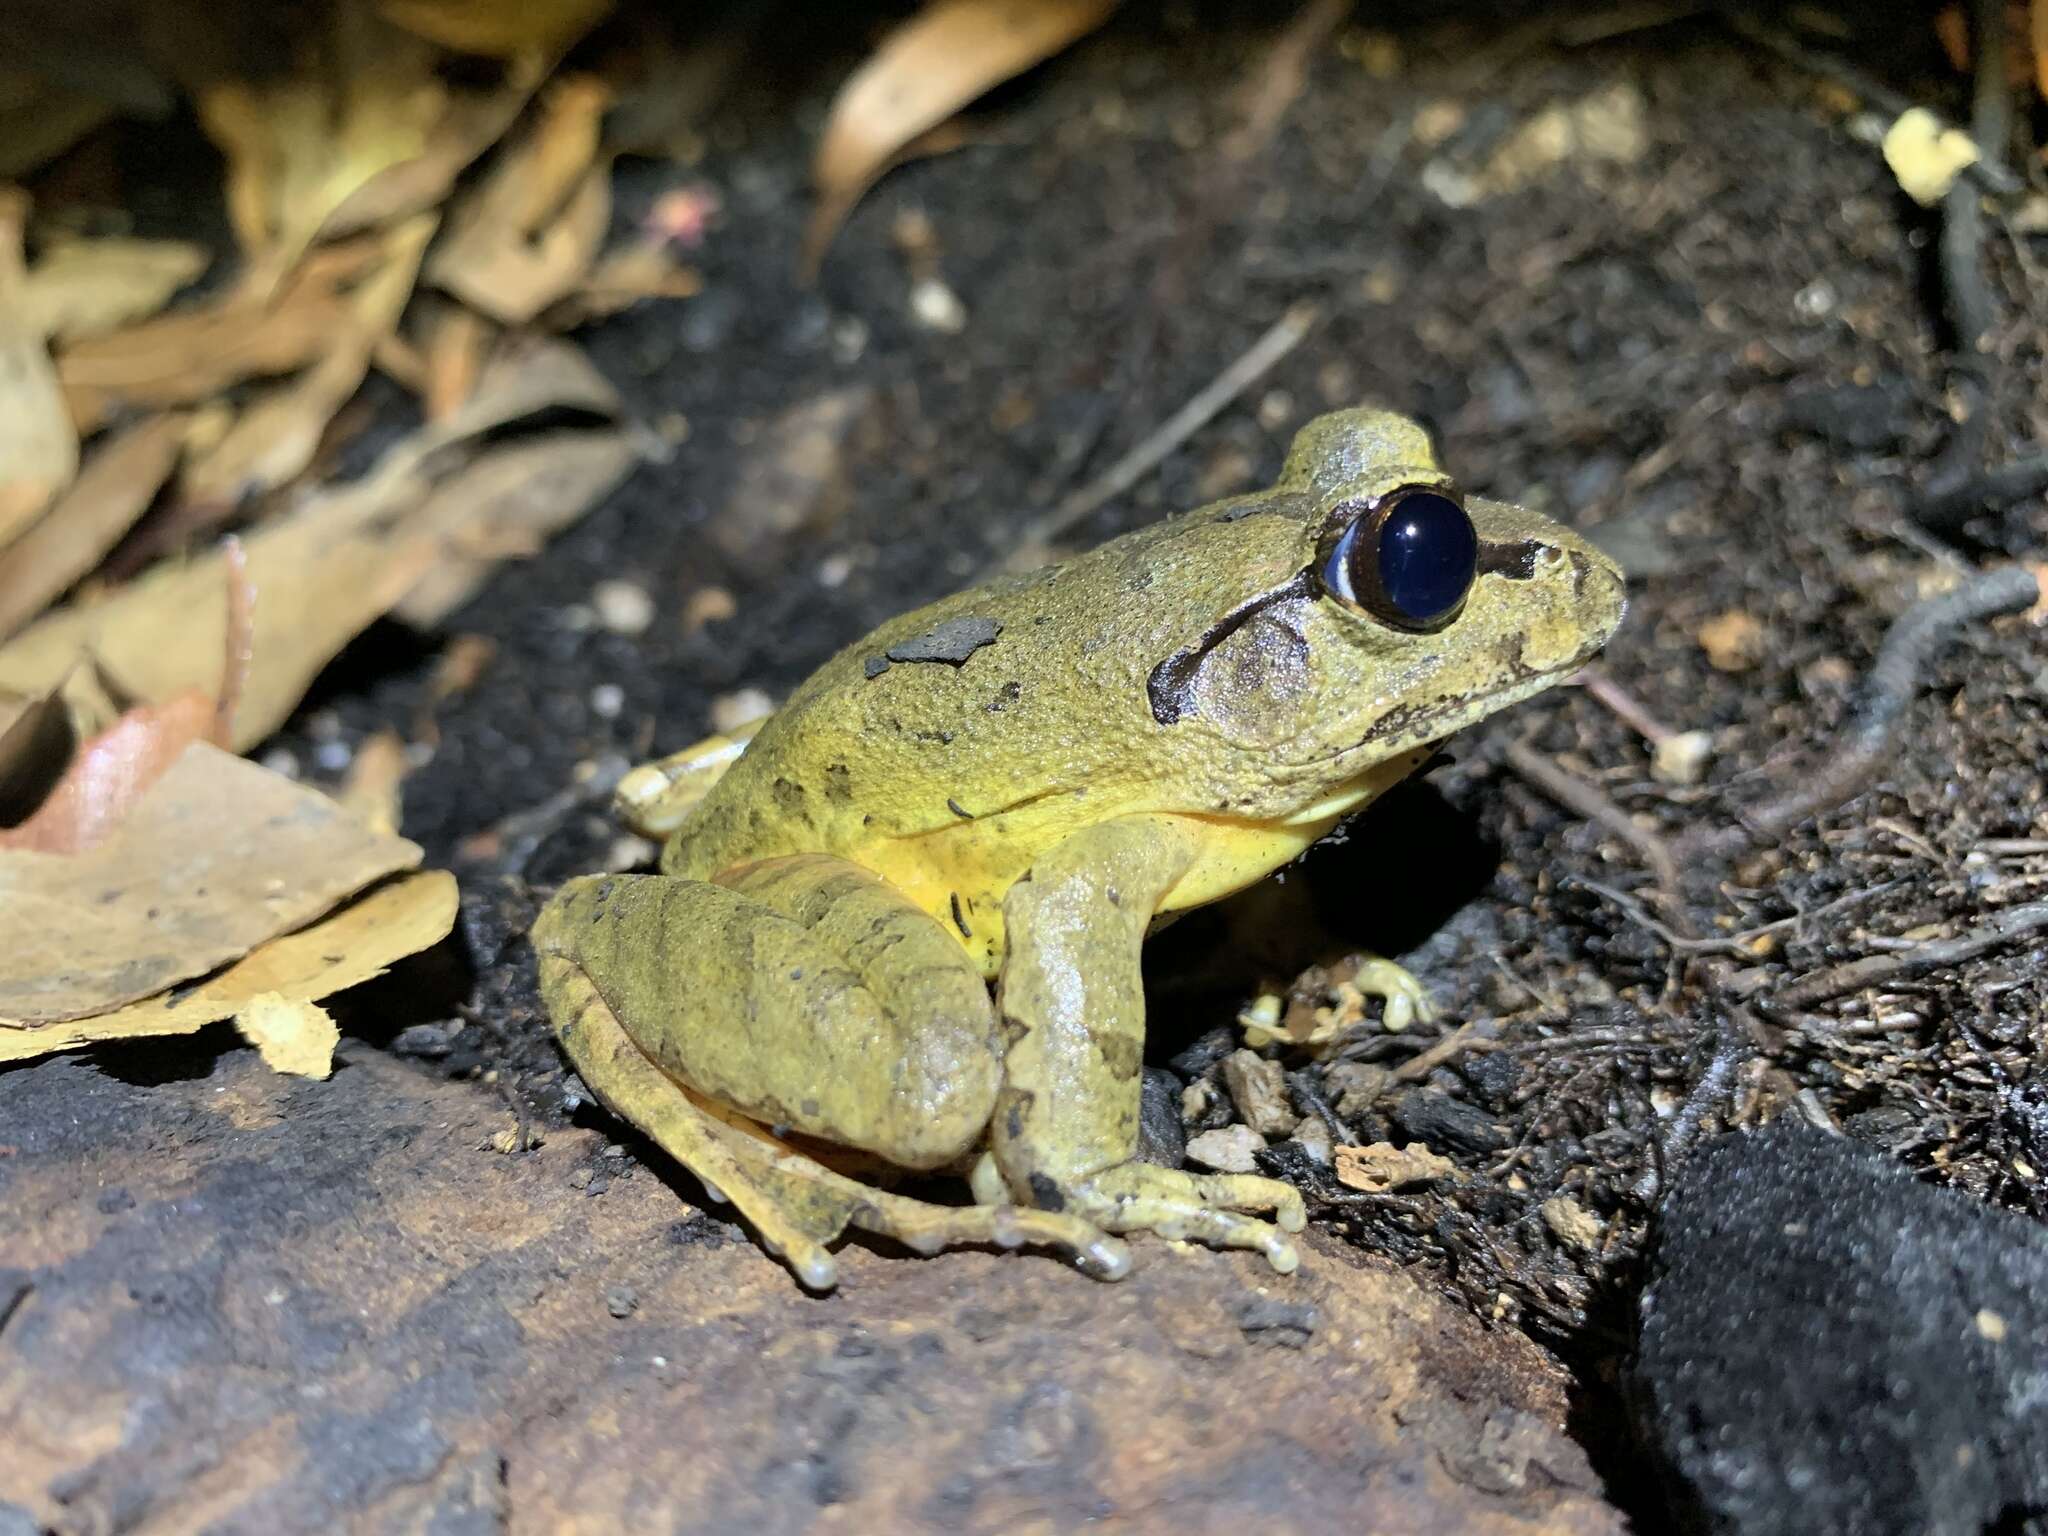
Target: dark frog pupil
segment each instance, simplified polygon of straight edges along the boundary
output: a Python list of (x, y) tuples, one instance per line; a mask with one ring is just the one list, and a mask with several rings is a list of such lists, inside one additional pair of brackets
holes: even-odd
[(1378, 539), (1354, 539), (1347, 553), (1352, 590), (1361, 597), (1378, 596), (1379, 603), (1367, 602), (1393, 622), (1424, 628), (1438, 624), (1457, 609), (1474, 579), (1478, 550), (1476, 531), (1464, 509), (1453, 498), (1424, 490), (1401, 495), (1378, 521)]

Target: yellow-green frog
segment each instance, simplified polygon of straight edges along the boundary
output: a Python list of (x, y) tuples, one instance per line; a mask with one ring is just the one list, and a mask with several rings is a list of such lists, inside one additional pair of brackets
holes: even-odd
[[(810, 1288), (836, 1283), (830, 1244), (850, 1223), (928, 1252), (956, 1244), (1057, 1244), (1101, 1277), (1125, 1274), (1132, 1231), (1261, 1251), (1278, 1272), (1293, 1270), (1304, 1207), (1293, 1187), (1261, 1176), (1192, 1173), (1137, 1160), (1143, 1021), (1139, 946), (1164, 916), (1227, 896), (1277, 869), (1417, 766), (1450, 733), (1569, 676), (1609, 637), (1624, 612), (1620, 572), (1584, 541), (1542, 515), (1460, 495), (1412, 420), (1361, 408), (1322, 416), (1300, 431), (1276, 485), (1140, 529), (1082, 556), (956, 595), (889, 622), (822, 665), (754, 735), (714, 741), (628, 777), (620, 800), (643, 830), (670, 833), (658, 874), (592, 876), (567, 883), (534, 927), (544, 996), (567, 1053), (590, 1088), (740, 1212)], [(926, 1204), (851, 1177), (848, 1151), (892, 1168), (964, 1173), (973, 1205)], [(1366, 976), (1399, 1009), (1421, 1006), (1413, 980), (1384, 961)]]

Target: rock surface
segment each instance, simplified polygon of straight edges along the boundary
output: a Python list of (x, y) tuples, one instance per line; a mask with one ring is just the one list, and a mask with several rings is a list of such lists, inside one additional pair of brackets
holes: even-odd
[(352, 1041), (328, 1084), (288, 1081), (212, 1034), (195, 1047), (52, 1060), (0, 1076), (0, 1529), (570, 1531), (1163, 1531), (1610, 1533), (1623, 1529), (1563, 1424), (1562, 1380), (1519, 1335), (1488, 1332), (1404, 1276), (1311, 1234), (1301, 1275), (1282, 1279), (1251, 1259), (1140, 1241), (1132, 1278), (1103, 1286), (1043, 1257), (847, 1250), (838, 1293), (810, 1298), (735, 1229), (685, 1203), (691, 1193), (607, 1144), (615, 1126), (557, 1132), (525, 1157), (487, 1150), (512, 1117), (487, 1091), (431, 1078)]
[(1783, 1125), (1763, 1134), (1722, 1136), (1689, 1161), (1662, 1210), (1653, 1281), (1645, 1297), (1635, 1382), (1646, 1436), (1669, 1469), (1682, 1528), (1731, 1533), (1917, 1533), (1951, 1536), (2022, 1529), (2008, 1520), (2048, 1507), (2048, 1230), (1919, 1181), (1901, 1164), (1846, 1139)]

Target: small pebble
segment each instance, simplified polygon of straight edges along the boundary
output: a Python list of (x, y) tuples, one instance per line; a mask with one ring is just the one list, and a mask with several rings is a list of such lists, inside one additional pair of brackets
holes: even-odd
[(1335, 1107), (1340, 1117), (1351, 1120), (1371, 1109), (1393, 1080), (1390, 1070), (1373, 1064), (1340, 1061), (1328, 1067), (1324, 1074), (1325, 1091), (1335, 1097)]
[(1604, 1228), (1600, 1218), (1569, 1197), (1560, 1195), (1543, 1202), (1540, 1209), (1546, 1228), (1564, 1245), (1582, 1252), (1594, 1252), (1600, 1243)]
[(607, 1290), (605, 1298), (607, 1310), (613, 1318), (623, 1319), (629, 1316), (637, 1309), (638, 1299), (636, 1290), (628, 1285), (618, 1285)]
[(1676, 733), (1657, 742), (1652, 749), (1651, 776), (1666, 785), (1687, 786), (1699, 783), (1712, 756), (1712, 733), (1695, 730)]
[(1264, 1139), (1246, 1125), (1233, 1125), (1222, 1129), (1207, 1131), (1189, 1139), (1186, 1148), (1186, 1157), (1188, 1161), (1218, 1172), (1231, 1173), (1253, 1173), (1257, 1168), (1255, 1154), (1265, 1146)]
[(1332, 1166), (1334, 1154), (1334, 1140), (1328, 1127), (1319, 1115), (1302, 1116), (1291, 1139), (1310, 1160), (1323, 1167)]
[(645, 589), (630, 581), (613, 579), (600, 582), (592, 591), (592, 605), (602, 626), (613, 633), (630, 636), (645, 633), (655, 618), (655, 602)]
[(608, 720), (617, 718), (623, 708), (625, 698), (623, 689), (618, 684), (604, 683), (593, 688), (589, 697), (591, 710), (598, 718)]
[(957, 334), (964, 330), (968, 316), (964, 304), (942, 280), (934, 277), (921, 280), (913, 285), (910, 297), (910, 310), (916, 322), (927, 329), (944, 334)]
[(712, 586), (695, 591), (685, 603), (682, 618), (685, 632), (693, 633), (709, 624), (729, 619), (737, 613), (737, 604), (732, 594), (722, 587)]
[(615, 838), (609, 847), (603, 866), (606, 872), (617, 873), (635, 869), (650, 864), (659, 854), (659, 847), (647, 838), (626, 834)]
[(726, 733), (773, 713), (774, 701), (768, 694), (757, 688), (746, 688), (715, 697), (710, 704), (710, 720), (713, 730), (720, 733)]
[(1225, 1058), (1221, 1066), (1224, 1080), (1241, 1117), (1251, 1129), (1266, 1137), (1284, 1135), (1296, 1125), (1297, 1117), (1288, 1100), (1284, 1071), (1278, 1062), (1265, 1060), (1249, 1050), (1240, 1049)]

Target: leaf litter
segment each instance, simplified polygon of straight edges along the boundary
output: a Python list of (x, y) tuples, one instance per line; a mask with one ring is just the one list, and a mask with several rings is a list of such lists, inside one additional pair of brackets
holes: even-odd
[[(31, 266), (27, 196), (0, 187), (0, 807), (0, 896), (18, 933), (0, 960), (0, 1061), (232, 1019), (278, 1069), (325, 1076), (337, 1033), (318, 1001), (445, 937), (456, 915), (452, 876), (414, 873), (420, 850), (397, 834), (408, 747), (395, 732), (366, 746), (336, 800), (237, 756), (271, 735), (335, 654), (380, 617), (436, 627), (505, 559), (530, 557), (628, 473), (640, 454), (612, 388), (560, 334), (651, 299), (689, 299), (704, 281), (676, 252), (701, 242), (718, 193), (693, 184), (666, 200), (689, 217), (657, 216), (609, 250), (615, 71), (556, 73), (555, 64), (612, 8), (610, 0), (562, 0), (516, 9), (483, 0), (348, 0), (306, 27), (291, 69), (257, 79), (217, 74), (185, 81), (201, 124), (226, 157), (226, 205), (239, 259), (184, 242), (44, 230)], [(1114, 0), (949, 0), (899, 28), (847, 83), (819, 148), (816, 253), (864, 189), (971, 100), (1100, 24)], [(318, 483), (372, 369), (419, 396), (423, 420), (350, 483)], [(45, 162), (106, 113), (98, 107), (23, 163)], [(240, 525), (240, 542), (197, 547), (212, 530)]]

